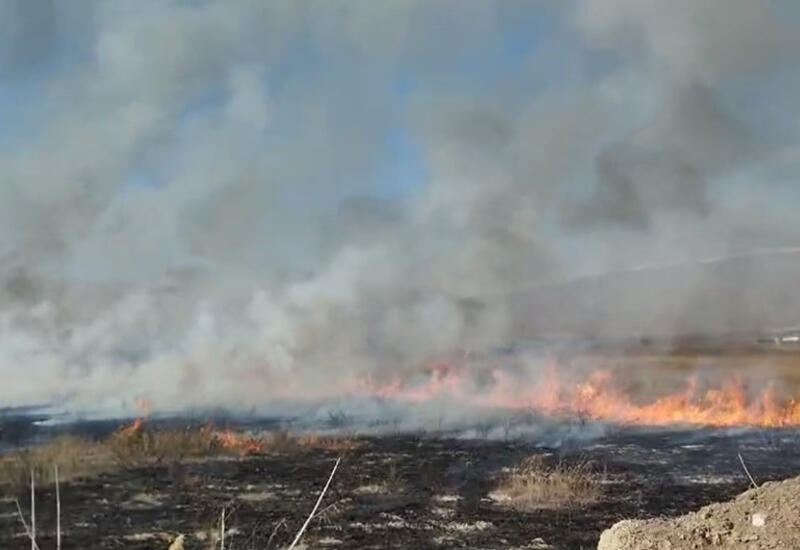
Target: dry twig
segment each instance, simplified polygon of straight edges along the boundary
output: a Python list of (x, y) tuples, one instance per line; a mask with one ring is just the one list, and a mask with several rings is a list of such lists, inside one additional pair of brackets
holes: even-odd
[(32, 544), (32, 548), (35, 550), (39, 550), (38, 546), (35, 541), (35, 537), (33, 536), (31, 531), (26, 523), (18, 500), (16, 498), (14, 501), (16, 505), (18, 516), (25, 530), (26, 534), (30, 539)]
[(300, 540), (305, 531), (317, 510), (324, 496), (328, 489), (336, 471), (341, 460), (340, 456), (336, 461), (329, 477), (325, 485), (318, 498), (314, 507), (293, 541), (287, 550), (292, 550)]
[(754, 488), (758, 488), (758, 486), (751, 475), (745, 463), (741, 454), (742, 453), (737, 453), (740, 462), (743, 468), (753, 487)]

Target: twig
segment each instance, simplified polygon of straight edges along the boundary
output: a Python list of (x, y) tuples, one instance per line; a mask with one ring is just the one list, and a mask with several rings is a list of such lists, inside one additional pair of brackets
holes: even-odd
[(36, 550), (36, 544), (35, 540), (36, 536), (36, 523), (35, 500), (35, 475), (33, 470), (31, 470), (31, 550)]
[(56, 529), (57, 533), (56, 542), (56, 546), (57, 550), (61, 550), (61, 510), (60, 491), (58, 469), (58, 465), (55, 463), (54, 468), (55, 483), (56, 499), (56, 510), (57, 514), (56, 521)]
[(340, 456), (334, 465), (330, 475), (313, 508), (310, 514), (290, 545), (287, 550), (292, 550), (300, 540), (310, 522), (319, 506), (324, 496), (327, 491), (336, 471), (341, 460)]
[(737, 453), (740, 462), (753, 487), (754, 488), (758, 488), (758, 486), (751, 475), (745, 463), (741, 454), (742, 453)]
[(27, 536), (31, 539), (33, 548), (36, 550), (39, 550), (38, 546), (35, 541), (35, 537), (33, 537), (31, 531), (28, 526), (24, 519), (24, 515), (23, 514), (18, 500), (16, 498), (14, 501), (16, 505), (18, 516), (25, 530)]

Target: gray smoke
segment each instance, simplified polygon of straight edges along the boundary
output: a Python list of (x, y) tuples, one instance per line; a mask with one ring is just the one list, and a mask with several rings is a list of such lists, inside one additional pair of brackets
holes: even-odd
[[(5, 2), (0, 10), (0, 86), (33, 92), (0, 98), (0, 102), (26, 101), (24, 129), (12, 134), (0, 156), (0, 396), (5, 404), (58, 403), (77, 408), (124, 408), (144, 396), (158, 409), (191, 406), (258, 407), (275, 398), (336, 394), (362, 374), (404, 370), (460, 350), (487, 349), (513, 339), (537, 338), (564, 313), (563, 329), (581, 334), (601, 331), (609, 307), (573, 323), (569, 300), (524, 309), (517, 298), (585, 275), (797, 244), (798, 118), (798, 8), (789, 2), (628, 0), (521, 3), (343, 2)], [(684, 309), (697, 298), (697, 284), (684, 282), (680, 295), (664, 297), (676, 311), (651, 329), (669, 331), (693, 316)], [(393, 165), (392, 139), (399, 134), (416, 149), (425, 174), (409, 175), (404, 158)], [(647, 316), (617, 287), (600, 299), (620, 308), (631, 327)], [(752, 302), (745, 300), (707, 323), (745, 316)], [(765, 313), (754, 324), (772, 322)]]

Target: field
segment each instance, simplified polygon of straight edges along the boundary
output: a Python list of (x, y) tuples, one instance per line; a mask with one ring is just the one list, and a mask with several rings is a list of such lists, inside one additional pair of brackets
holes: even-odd
[[(422, 417), (425, 403), (371, 410), (366, 418), (333, 412), (312, 424), (289, 418), (215, 419), (214, 423), (178, 417), (129, 422), (106, 420), (51, 426), (36, 424), (30, 411), (4, 411), (0, 425), (0, 549), (31, 548), (15, 504), (29, 522), (31, 470), (36, 474), (36, 536), (40, 550), (55, 549), (56, 524), (53, 464), (59, 464), (63, 549), (165, 549), (182, 534), (185, 549), (220, 548), (221, 519), (224, 515), (225, 549), (286, 549), (311, 511), (338, 458), (342, 460), (301, 542), (308, 548), (594, 549), (602, 531), (624, 518), (670, 518), (737, 495), (752, 484), (742, 464), (759, 484), (800, 474), (800, 430), (794, 424), (793, 400), (772, 416), (765, 400), (751, 399), (736, 388), (775, 388), (779, 395), (796, 395), (798, 357), (794, 353), (652, 354), (642, 351), (625, 355), (596, 353), (561, 358), (582, 381), (577, 394), (561, 384), (564, 399), (577, 396), (582, 400), (552, 414), (537, 409), (504, 413), (486, 409), (448, 425), (428, 415), (428, 426), (408, 424), (407, 419), (385, 416), (389, 410)], [(468, 367), (419, 373), (397, 387), (396, 400), (417, 396), (420, 388), (447, 388), (455, 394), (430, 393), (433, 403), (452, 404), (467, 397), (482, 398), (475, 380), (486, 380), (479, 368)], [(717, 428), (688, 423), (649, 427), (637, 419), (660, 419), (648, 403), (660, 397), (666, 419), (685, 418), (692, 409), (700, 419), (722, 420)], [(698, 390), (693, 398), (681, 393), (690, 374), (730, 392)], [(594, 371), (612, 370), (614, 378), (598, 378), (592, 392), (586, 392)], [(593, 411), (610, 411), (612, 420), (592, 416)], [(620, 411), (636, 422), (614, 422)], [(735, 427), (754, 419), (753, 427)]]
[[(139, 465), (125, 464), (61, 483), (63, 549), (167, 549), (176, 536), (185, 535), (185, 548), (218, 548), (220, 515), (225, 513), (226, 549), (286, 548), (312, 508), (337, 458), (343, 459), (304, 540), (307, 548), (483, 548), (488, 549), (595, 548), (601, 531), (620, 519), (678, 515), (739, 493), (749, 485), (737, 456), (740, 452), (758, 483), (800, 473), (800, 434), (785, 430), (679, 431), (625, 429), (581, 445), (566, 441), (558, 448), (544, 448), (522, 441), (456, 439), (436, 434), (414, 434), (335, 440), (278, 436), (285, 444), (268, 446), (254, 454), (224, 452)], [(15, 509), (15, 497), (27, 515), (29, 500), (27, 487), (5, 485), (7, 497), (0, 504), (0, 548), (30, 548)], [(39, 487), (36, 494), (38, 544), (40, 549), (55, 548), (55, 502), (53, 485)], [(533, 501), (518, 500), (507, 491), (524, 464), (531, 468)]]

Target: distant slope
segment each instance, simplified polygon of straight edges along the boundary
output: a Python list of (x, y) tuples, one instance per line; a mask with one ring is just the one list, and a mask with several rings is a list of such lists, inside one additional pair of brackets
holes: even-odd
[(618, 272), (584, 278), (561, 285), (513, 295), (509, 303), (516, 337), (523, 339), (551, 336), (587, 336), (605, 338), (699, 334), (717, 335), (735, 332), (760, 332), (800, 325), (800, 251), (790, 250), (718, 259), (683, 265)]

